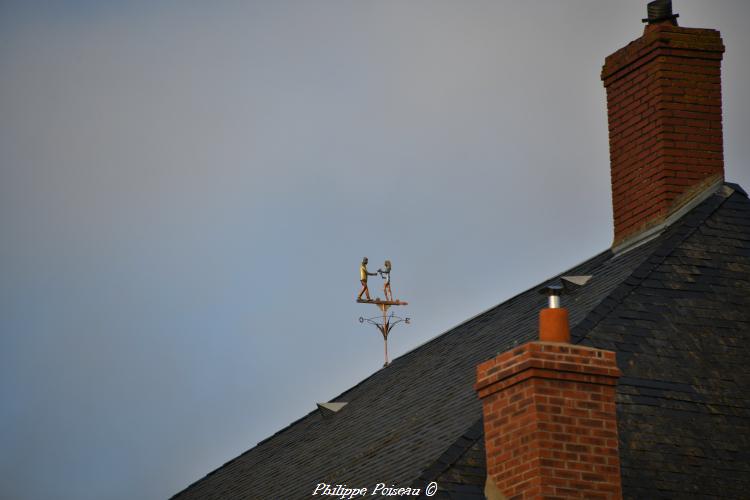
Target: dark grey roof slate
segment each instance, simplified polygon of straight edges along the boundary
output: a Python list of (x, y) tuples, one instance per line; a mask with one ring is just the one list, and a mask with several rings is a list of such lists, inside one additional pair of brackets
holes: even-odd
[(633, 274), (633, 280), (621, 288), (628, 290), (613, 309), (586, 333), (585, 344), (617, 350), (619, 366), (625, 374), (618, 387), (618, 418), (625, 497), (705, 498), (711, 496), (747, 499), (750, 491), (750, 303), (750, 204), (746, 196), (737, 192), (725, 198), (716, 196), (690, 214), (671, 236), (675, 241), (665, 241)]
[[(616, 257), (608, 250), (561, 274), (593, 274), (595, 279), (567, 302), (575, 342), (615, 350), (624, 376), (618, 388), (618, 411), (625, 496), (641, 498), (729, 495), (750, 491), (750, 425), (747, 357), (750, 353), (750, 202), (739, 192), (725, 186), (655, 239)], [(397, 359), (334, 400), (350, 402), (331, 419), (322, 419), (316, 410), (177, 494), (174, 498), (308, 498), (318, 482), (370, 487), (379, 482), (406, 486), (438, 478), (443, 498), (476, 498), (478, 477), (484, 476), (484, 465), (476, 459), (484, 444), (475, 429), (481, 429), (481, 407), (473, 389), (475, 365), (517, 344), (536, 339), (538, 311), (546, 302), (534, 287), (458, 326)]]
[[(437, 493), (432, 497), (439, 499), (451, 499), (484, 500), (484, 486), (486, 474), (486, 465), (483, 435), (483, 420), (480, 418), (461, 436), (429, 467), (415, 480), (412, 486), (423, 489), (432, 482), (438, 485)], [(426, 494), (419, 498), (429, 498)]]

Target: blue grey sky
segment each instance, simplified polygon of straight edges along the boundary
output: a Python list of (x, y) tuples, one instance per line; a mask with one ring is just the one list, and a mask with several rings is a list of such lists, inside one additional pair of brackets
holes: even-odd
[[(605, 56), (641, 35), (645, 0), (500, 1), (414, 1), (4, 2), (0, 6), (0, 497), (11, 499), (165, 499), (382, 367), (382, 340), (374, 329), (358, 324), (367, 307), (355, 304), (359, 261), (367, 254), (373, 269), (392, 259), (394, 295), (408, 301), (412, 325), (393, 331), (391, 353), (401, 355), (473, 315), (610, 246), (612, 234), (605, 94), (598, 76)], [(721, 29), (727, 49), (723, 67), (726, 178), (750, 188), (750, 3), (742, 0), (673, 0), (681, 25)]]

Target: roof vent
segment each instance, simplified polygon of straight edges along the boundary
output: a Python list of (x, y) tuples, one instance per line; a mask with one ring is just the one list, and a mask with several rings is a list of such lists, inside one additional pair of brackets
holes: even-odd
[(326, 403), (316, 403), (321, 416), (325, 418), (329, 418), (339, 411), (349, 403), (346, 402), (330, 402)]
[(672, 24), (677, 25), (676, 19), (680, 14), (673, 14), (671, 0), (655, 0), (648, 3), (647, 8), (647, 13), (648, 17), (646, 19), (642, 19), (642, 22), (650, 24), (655, 24), (669, 20)]

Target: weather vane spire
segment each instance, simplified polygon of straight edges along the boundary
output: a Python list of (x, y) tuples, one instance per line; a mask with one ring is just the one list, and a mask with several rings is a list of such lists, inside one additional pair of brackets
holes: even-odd
[[(405, 306), (409, 303), (396, 299), (394, 301), (391, 286), (391, 274), (392, 264), (390, 260), (385, 260), (384, 267), (372, 273), (367, 270), (368, 258), (364, 257), (360, 265), (360, 282), (362, 287), (356, 299), (357, 303), (374, 304), (382, 311), (380, 315), (370, 318), (359, 317), (360, 323), (368, 323), (376, 326), (383, 336), (385, 360), (384, 367), (389, 364), (388, 351), (388, 337), (391, 330), (395, 325), (401, 322), (408, 324), (410, 323), (410, 318), (402, 318), (393, 314), (388, 312), (390, 306)], [(368, 277), (380, 275), (384, 282), (383, 286), (384, 300), (377, 297), (373, 300), (370, 295), (368, 285)], [(363, 295), (367, 298), (363, 299)]]

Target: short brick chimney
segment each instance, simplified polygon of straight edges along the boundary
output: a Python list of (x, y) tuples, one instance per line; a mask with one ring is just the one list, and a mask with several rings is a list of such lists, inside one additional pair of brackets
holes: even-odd
[(668, 217), (712, 186), (723, 180), (723, 159), (721, 81), (720, 69), (724, 46), (717, 30), (677, 27), (676, 15), (671, 14), (671, 1), (658, 0), (649, 4), (649, 15), (643, 36), (607, 57), (601, 75), (607, 94), (614, 222), (614, 247), (666, 221)]
[[(615, 400), (615, 385), (620, 374), (613, 352), (575, 345), (565, 342), (538, 341), (526, 343), (477, 366), (477, 381), (475, 386), (483, 405), (484, 431), (487, 471), (486, 496), (491, 499), (582, 498), (604, 498), (617, 499), (622, 498)], [(540, 339), (565, 336), (568, 311), (560, 308), (547, 308), (540, 312)]]

